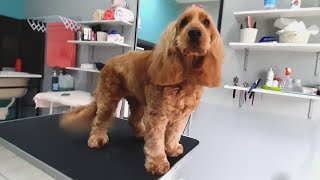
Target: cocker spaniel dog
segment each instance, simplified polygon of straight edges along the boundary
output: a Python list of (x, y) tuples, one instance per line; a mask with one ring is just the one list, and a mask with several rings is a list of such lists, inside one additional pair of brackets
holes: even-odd
[(112, 116), (120, 100), (124, 98), (128, 101), (131, 113), (128, 121), (137, 137), (144, 137), (145, 168), (149, 173), (160, 175), (164, 174), (171, 168), (166, 156), (177, 157), (183, 153), (183, 146), (178, 143), (189, 116), (198, 105), (203, 92), (204, 87), (219, 87), (221, 79), (221, 68), (223, 60), (223, 44), (219, 33), (212, 19), (205, 10), (197, 6), (193, 6), (185, 11), (176, 21), (172, 22), (164, 32), (159, 43), (153, 51), (131, 52), (114, 57), (108, 61), (102, 70), (96, 91), (95, 100), (88, 106), (79, 108), (64, 115), (60, 123), (63, 129), (76, 130), (91, 127), (88, 143), (89, 148), (100, 148), (109, 143), (108, 131), (112, 123)]

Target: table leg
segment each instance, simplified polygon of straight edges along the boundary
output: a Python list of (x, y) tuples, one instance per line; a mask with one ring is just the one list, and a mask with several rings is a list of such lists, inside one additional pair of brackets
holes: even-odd
[(49, 115), (52, 115), (53, 113), (53, 101), (51, 101), (50, 104), (50, 108)]

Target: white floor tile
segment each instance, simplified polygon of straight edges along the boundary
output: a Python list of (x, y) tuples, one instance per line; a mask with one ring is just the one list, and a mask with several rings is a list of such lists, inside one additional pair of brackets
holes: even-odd
[(53, 180), (53, 178), (49, 176), (37, 168), (33, 166), (27, 162), (2, 146), (0, 146), (0, 180)]
[(0, 180), (9, 180), (7, 177), (0, 173)]

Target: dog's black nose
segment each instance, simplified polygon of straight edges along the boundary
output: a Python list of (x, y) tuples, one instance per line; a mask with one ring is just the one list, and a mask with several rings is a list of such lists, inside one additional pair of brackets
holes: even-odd
[(193, 42), (199, 41), (202, 35), (202, 33), (200, 29), (194, 28), (195, 29), (191, 29), (188, 33), (188, 35), (191, 41), (195, 41)]

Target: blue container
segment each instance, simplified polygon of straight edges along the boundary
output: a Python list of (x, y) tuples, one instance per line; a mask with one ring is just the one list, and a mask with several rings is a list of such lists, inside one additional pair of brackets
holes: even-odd
[(275, 9), (277, 5), (277, 0), (264, 0), (264, 8), (267, 9)]

